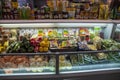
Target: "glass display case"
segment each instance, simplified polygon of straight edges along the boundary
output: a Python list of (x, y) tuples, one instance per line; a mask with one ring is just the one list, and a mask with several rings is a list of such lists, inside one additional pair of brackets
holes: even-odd
[[(93, 73), (100, 72), (117, 71), (117, 73), (120, 73), (120, 42), (116, 42), (120, 40), (120, 34), (118, 37), (119, 29), (120, 25), (118, 23), (116, 29), (114, 34), (115, 34), (114, 39), (112, 39), (112, 35), (114, 31), (114, 26), (117, 24), (113, 21), (109, 20), (103, 21), (105, 20), (98, 20), (94, 21), (90, 20), (1, 20), (0, 23), (0, 75), (1, 79), (7, 79), (10, 77), (15, 77), (21, 79), (26, 76), (29, 78), (33, 76), (38, 76), (37, 78), (43, 77), (46, 78), (58, 78), (58, 79), (62, 76), (63, 80), (65, 76), (66, 75), (70, 75), (66, 77), (68, 77), (75, 76), (73, 75), (77, 74), (77, 76), (82, 75), (79, 73)], [(19, 77), (22, 76), (21, 78)], [(48, 76), (50, 77), (45, 77)]]
[(120, 60), (119, 51), (113, 51), (115, 52), (107, 51), (108, 52), (104, 51), (99, 51), (101, 52), (97, 51), (97, 52), (88, 51), (86, 52), (77, 52), (77, 54), (74, 52), (71, 53), (71, 52), (67, 54), (67, 59), (63, 58), (66, 60), (64, 61), (61, 60), (64, 56), (64, 54), (63, 54), (59, 56), (60, 60), (59, 64), (60, 69), (59, 67), (60, 74), (64, 74), (77, 73), (89, 72), (93, 71), (91, 72), (101, 71), (114, 70), (118, 69), (119, 71), (120, 67)]

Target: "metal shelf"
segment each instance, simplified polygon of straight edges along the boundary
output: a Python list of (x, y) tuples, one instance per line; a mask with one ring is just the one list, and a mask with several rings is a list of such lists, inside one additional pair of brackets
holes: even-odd
[(120, 20), (112, 20), (113, 23), (120, 24)]
[(68, 52), (58, 52), (59, 56), (60, 55), (70, 54), (68, 55), (72, 54), (92, 54), (90, 53), (94, 54), (98, 53), (102, 53), (115, 52), (120, 52), (120, 50), (98, 50), (96, 51), (80, 51)]
[(23, 56), (23, 55), (27, 56), (40, 55), (64, 55), (69, 54), (67, 55), (80, 54), (92, 54), (90, 53), (94, 54), (99, 53), (103, 53), (116, 52), (120, 52), (120, 50), (99, 50), (95, 51), (77, 51), (63, 52), (51, 52), (37, 53), (10, 53), (0, 54), (0, 56)]
[(73, 0), (73, 3), (90, 3), (90, 1), (83, 1), (77, 0)]
[[(0, 20), (0, 24), (7, 24), (12, 23), (10, 24), (19, 23), (112, 23), (113, 21), (111, 20), (80, 20), (74, 19), (76, 20), (70, 19), (72, 20), (68, 19), (70, 20), (66, 19), (58, 19), (60, 20), (56, 19), (58, 20), (53, 19), (49, 20), (47, 19), (43, 19), (45, 20)], [(118, 21), (119, 20), (115, 20), (114, 22), (120, 23), (120, 20)]]
[(28, 56), (41, 55), (56, 55), (56, 53), (50, 52), (45, 52), (43, 53), (8, 53), (0, 54), (0, 56)]

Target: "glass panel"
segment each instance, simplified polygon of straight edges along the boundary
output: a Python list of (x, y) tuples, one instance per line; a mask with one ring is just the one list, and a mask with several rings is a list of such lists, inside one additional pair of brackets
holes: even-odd
[(46, 56), (42, 55), (36, 55), (34, 56), (6, 56), (0, 57), (0, 76), (5, 76), (10, 75), (8, 76), (13, 75), (44, 75), (51, 74), (55, 74), (55, 56), (51, 55), (51, 56), (44, 55)]
[(98, 53), (84, 54), (86, 53), (82, 54), (78, 54), (68, 55), (66, 56), (62, 55), (58, 58), (60, 58), (60, 64), (59, 62), (60, 69), (59, 69), (61, 74), (67, 73), (71, 73), (84, 72), (100, 71), (105, 70), (109, 70), (120, 69), (120, 53), (118, 52), (110, 52), (108, 53)]
[(114, 40), (118, 41), (119, 43), (120, 41), (120, 24), (117, 24), (117, 25), (114, 36)]

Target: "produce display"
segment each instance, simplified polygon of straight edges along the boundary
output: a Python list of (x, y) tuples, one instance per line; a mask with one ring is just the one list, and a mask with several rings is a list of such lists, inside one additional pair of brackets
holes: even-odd
[(7, 48), (7, 52), (10, 53), (18, 53), (22, 52), (24, 53), (27, 52), (25, 53), (29, 52), (30, 53), (34, 51), (34, 46), (33, 48), (32, 43), (31, 45), (29, 39), (28, 41), (26, 37), (23, 37), (21, 41), (15, 41), (10, 44)]
[(2, 29), (4, 28), (0, 27), (0, 35), (1, 33), (0, 38), (0, 53), (4, 53), (6, 50), (6, 49), (9, 45), (9, 32), (8, 32)]
[[(107, 50), (120, 50), (120, 43), (110, 39), (103, 39), (105, 38), (101, 28), (84, 28), (82, 27), (74, 29), (75, 28), (67, 28), (61, 29), (63, 28), (57, 29), (26, 29), (28, 28), (22, 29), (8, 29), (0, 27), (0, 33), (2, 34), (0, 40), (1, 41), (0, 46), (0, 53), (3, 54), (15, 54), (13, 53), (19, 54), (23, 53), (24, 54), (29, 53), (34, 54), (38, 53), (42, 53), (42, 55), (26, 56), (4, 56), (0, 57), (0, 69), (1, 67), (0, 73), (10, 74), (15, 73), (38, 73), (51, 72), (55, 72), (56, 61), (56, 57), (52, 55), (43, 55), (43, 54), (48, 52), (48, 54), (55, 52), (64, 51), (62, 52), (69, 51), (67, 52), (74, 51), (88, 51)], [(59, 56), (59, 67), (60, 71), (66, 71), (71, 70), (69, 71), (75, 70), (76, 71), (81, 69), (80, 66), (88, 65), (93, 64), (100, 64), (105, 63), (120, 62), (120, 57), (119, 52), (109, 52), (108, 54), (101, 52), (99, 53), (93, 54), (95, 53), (85, 54), (77, 54), (67, 55), (69, 54)]]

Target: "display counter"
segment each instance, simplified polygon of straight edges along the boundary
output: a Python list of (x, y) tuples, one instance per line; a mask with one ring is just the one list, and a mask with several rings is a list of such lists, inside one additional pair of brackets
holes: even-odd
[[(118, 30), (119, 30), (119, 21), (109, 20), (56, 20), (0, 20), (0, 35), (1, 33), (0, 39), (1, 43), (0, 48), (0, 78), (3, 80), (21, 80), (28, 79), (26, 80), (40, 79), (44, 79), (59, 80), (66, 79), (81, 78), (81, 80), (85, 80), (87, 76), (92, 78), (89, 79), (97, 79), (94, 77), (99, 75), (103, 77), (106, 79), (113, 80), (113, 78), (116, 78), (116, 80), (119, 80), (120, 78), (118, 77), (120, 73), (120, 43), (115, 39), (113, 39), (116, 33), (113, 33)], [(105, 77), (105, 74), (108, 77), (110, 78), (106, 78)], [(110, 76), (111, 74), (114, 76)], [(118, 36), (117, 39), (119, 40)]]

